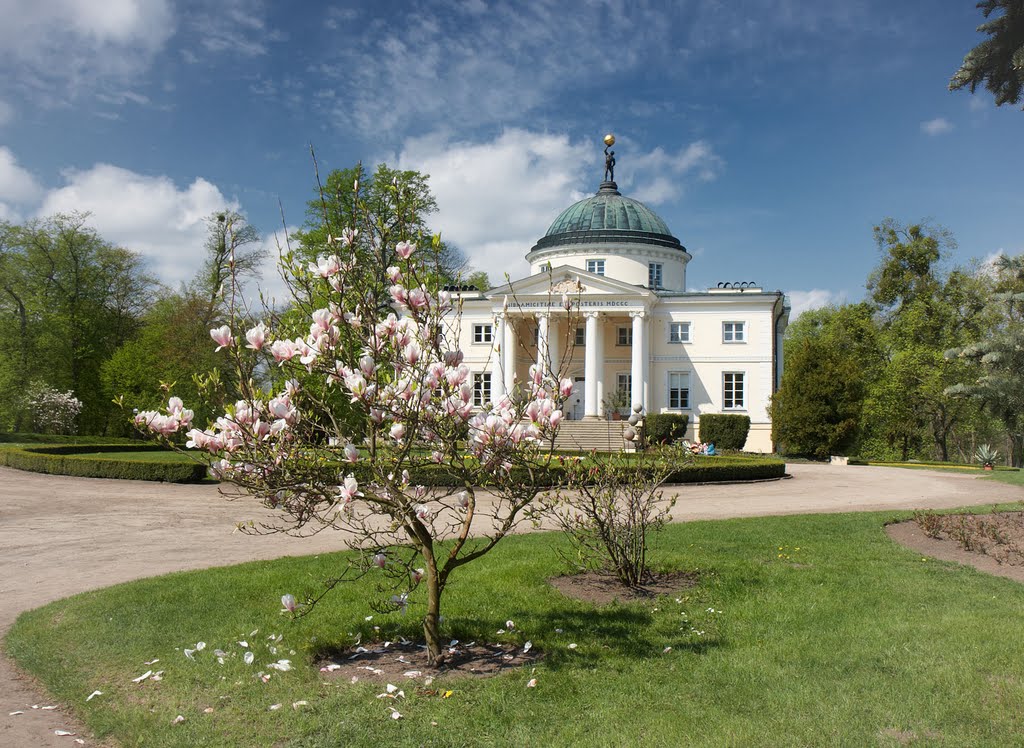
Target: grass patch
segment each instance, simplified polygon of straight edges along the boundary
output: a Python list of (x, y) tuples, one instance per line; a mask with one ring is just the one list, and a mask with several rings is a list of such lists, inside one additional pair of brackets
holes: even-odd
[[(8, 651), (59, 697), (76, 706), (91, 728), (126, 745), (177, 746), (541, 746), (724, 746), (897, 745), (895, 736), (910, 734), (931, 745), (1017, 745), (1024, 730), (1024, 640), (1012, 633), (1024, 610), (1024, 586), (957, 566), (923, 559), (886, 538), (882, 523), (910, 513), (890, 513), (773, 517), (671, 525), (657, 543), (656, 561), (665, 568), (700, 569), (701, 584), (681, 597), (598, 608), (562, 597), (544, 581), (562, 571), (556, 553), (564, 541), (551, 533), (509, 538), (494, 553), (455, 576), (446, 601), (446, 635), (463, 640), (531, 642), (548, 656), (531, 672), (452, 682), (450, 699), (404, 684), (407, 700), (376, 699), (380, 686), (325, 682), (311, 665), (319, 651), (363, 637), (418, 637), (413, 617), (373, 614), (364, 601), (371, 582), (340, 587), (313, 615), (291, 623), (278, 614), (280, 594), (301, 592), (338, 570), (338, 555), (285, 559), (144, 580), (77, 596), (22, 615), (7, 638)], [(297, 666), (290, 672), (267, 671), (266, 664), (284, 656)], [(238, 640), (247, 640), (257, 657), (253, 666), (245, 666)], [(162, 681), (130, 682), (148, 669), (165, 670)], [(192, 663), (180, 651), (200, 641), (208, 643)], [(269, 653), (267, 635), (283, 634), (277, 654)], [(513, 634), (496, 634), (508, 618), (517, 624)], [(216, 647), (231, 653), (222, 666), (215, 661)], [(392, 721), (388, 705), (398, 707), (405, 718)], [(258, 670), (273, 673), (267, 684), (255, 677)], [(105, 695), (84, 701), (96, 689)]]

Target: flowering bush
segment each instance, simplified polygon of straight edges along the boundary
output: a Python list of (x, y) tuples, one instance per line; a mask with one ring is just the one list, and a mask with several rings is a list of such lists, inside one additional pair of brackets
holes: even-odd
[(36, 382), (31, 385), (26, 399), (31, 415), (33, 426), (37, 433), (54, 434), (74, 434), (76, 430), (76, 419), (82, 408), (82, 403), (71, 391), (62, 392), (43, 383)]
[[(241, 375), (243, 397), (206, 428), (191, 428), (192, 412), (172, 397), (165, 412), (139, 412), (135, 423), (165, 437), (188, 428), (188, 446), (210, 451), (216, 475), (280, 512), (281, 525), (255, 527), (254, 531), (318, 532), (328, 527), (348, 531), (362, 556), (327, 585), (369, 573), (380, 574), (392, 596), (384, 605), (405, 611), (414, 588), (426, 586), (424, 634), (432, 662), (442, 661), (439, 628), (441, 596), (453, 571), (485, 554), (516, 526), (540, 489), (530, 477), (547, 463), (571, 382), (534, 365), (512, 393), (474, 409), (471, 371), (456, 344), (460, 322), (460, 303), (442, 288), (429, 260), (440, 244), (436, 236), (425, 250), (403, 235), (400, 224), (394, 234), (347, 228), (328, 235), (321, 255), (305, 263), (285, 252), (281, 270), (293, 293), (292, 310), (239, 332), (240, 314), (209, 332), (218, 350), (230, 358)], [(425, 465), (439, 465), (458, 478), (451, 487), (421, 486), (409, 478)], [(251, 379), (262, 361), (278, 384), (267, 391)], [(310, 608), (320, 597), (310, 594), (302, 604), (286, 594), (283, 603), (290, 612)], [(396, 189), (390, 210), (400, 216), (401, 191)], [(354, 188), (356, 211), (361, 210), (357, 183)], [(353, 225), (371, 225), (356, 215)]]

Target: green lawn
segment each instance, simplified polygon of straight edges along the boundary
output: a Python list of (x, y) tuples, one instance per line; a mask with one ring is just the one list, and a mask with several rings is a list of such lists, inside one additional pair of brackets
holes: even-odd
[(195, 452), (188, 454), (168, 450), (163, 451), (85, 452), (76, 452), (74, 456), (105, 460), (119, 460), (149, 462), (180, 463), (195, 462), (197, 455), (203, 462), (208, 455), (204, 452)]
[[(169, 746), (747, 746), (892, 745), (1003, 746), (1024, 744), (1024, 638), (1018, 634), (1024, 610), (1024, 585), (923, 558), (888, 541), (882, 523), (900, 515), (891, 512), (745, 519), (672, 525), (658, 543), (656, 559), (668, 567), (701, 570), (702, 585), (677, 599), (598, 608), (561, 597), (544, 582), (560, 570), (555, 550), (563, 541), (553, 534), (510, 538), (482, 562), (463, 569), (446, 597), (447, 635), (462, 640), (530, 641), (548, 656), (532, 671), (446, 684), (454, 693), (446, 700), (404, 683), (405, 701), (377, 699), (380, 685), (326, 682), (310, 664), (320, 648), (373, 636), (371, 626), (380, 625), (379, 637), (417, 636), (414, 616), (373, 614), (364, 600), (370, 583), (339, 587), (311, 616), (292, 622), (279, 615), (281, 593), (301, 594), (338, 569), (336, 556), (295, 558), (149, 579), (78, 596), (23, 615), (7, 638), (8, 651), (57, 696), (76, 706), (91, 728), (126, 745)], [(289, 672), (268, 671), (266, 663), (289, 657), (297, 667)], [(238, 640), (247, 640), (257, 657), (253, 666), (243, 664)], [(193, 663), (180, 651), (200, 641), (208, 643)], [(165, 671), (160, 681), (130, 682), (149, 669)], [(267, 635), (284, 634), (277, 655), (269, 653)], [(497, 635), (507, 618), (516, 621), (515, 634)], [(223, 666), (215, 661), (216, 647), (232, 653)], [(396, 706), (404, 716), (392, 721), (387, 706)], [(273, 673), (268, 684), (255, 677), (258, 670)], [(104, 695), (84, 701), (96, 689)]]

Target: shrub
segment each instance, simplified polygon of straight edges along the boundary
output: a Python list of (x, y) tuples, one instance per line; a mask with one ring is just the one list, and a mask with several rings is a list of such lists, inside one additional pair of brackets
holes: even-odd
[(653, 414), (645, 417), (646, 435), (650, 445), (664, 444), (671, 445), (685, 437), (689, 419), (689, 415), (669, 413), (671, 414)]
[(152, 445), (143, 445), (136, 447), (117, 445), (78, 444), (4, 449), (0, 450), (0, 464), (17, 469), (41, 473), (82, 477), (143, 480), (182, 483), (202, 482), (207, 476), (207, 465), (198, 463), (173, 463), (99, 458), (84, 456), (81, 452), (163, 451), (161, 447)]
[(699, 422), (699, 435), (702, 442), (714, 444), (718, 450), (741, 450), (746, 442), (750, 424), (750, 416), (735, 414), (707, 414), (701, 416)]
[[(597, 570), (612, 574), (626, 587), (636, 587), (650, 580), (651, 574), (647, 558), (650, 534), (660, 531), (669, 520), (675, 498), (665, 499), (661, 487), (671, 471), (669, 461), (654, 453), (644, 453), (635, 458), (614, 458), (602, 463), (569, 462), (565, 464), (566, 490), (557, 490), (543, 501), (540, 511), (552, 519), (569, 539), (572, 553), (561, 553), (564, 559), (587, 570)], [(687, 454), (679, 454), (674, 462), (684, 462), (694, 459)]]

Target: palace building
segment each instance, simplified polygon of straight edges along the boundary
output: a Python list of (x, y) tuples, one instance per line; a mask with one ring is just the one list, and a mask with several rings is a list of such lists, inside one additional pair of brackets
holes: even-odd
[[(751, 283), (723, 283), (703, 291), (686, 291), (686, 270), (692, 256), (658, 215), (640, 202), (621, 194), (614, 180), (614, 153), (605, 148), (607, 171), (597, 193), (566, 208), (526, 255), (532, 275), (485, 292), (462, 288), (455, 294), (462, 306), (460, 346), (473, 373), (474, 405), (481, 406), (511, 391), (535, 362), (575, 384), (564, 410), (567, 420), (595, 421), (628, 414), (634, 405), (641, 405), (644, 413), (677, 413), (689, 415), (688, 439), (699, 439), (701, 415), (712, 413), (738, 413), (750, 416), (751, 426), (746, 451), (773, 452), (769, 404), (782, 376), (782, 341), (790, 309), (782, 291), (767, 291)], [(611, 147), (615, 138), (607, 136), (604, 143)]]

